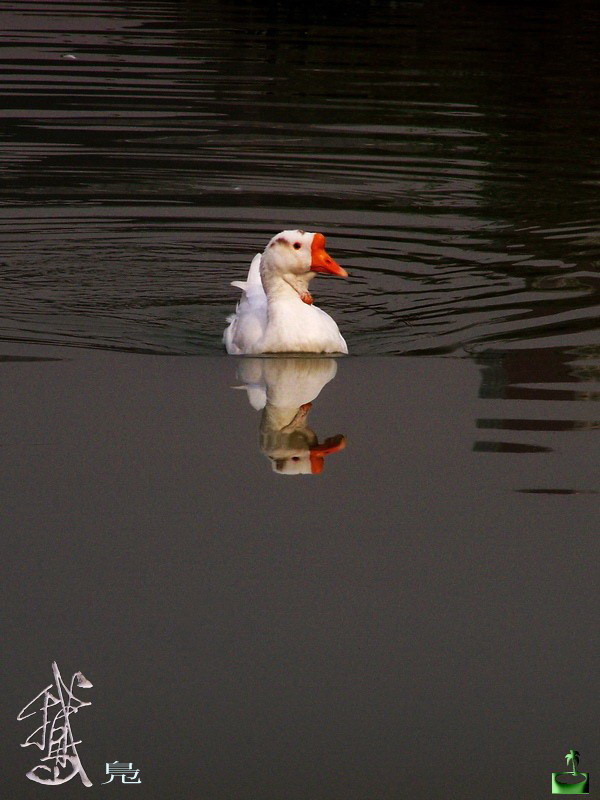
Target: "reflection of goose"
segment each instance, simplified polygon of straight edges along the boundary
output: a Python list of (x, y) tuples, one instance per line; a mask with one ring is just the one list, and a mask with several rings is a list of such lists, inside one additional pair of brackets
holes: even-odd
[(313, 401), (327, 383), (333, 379), (337, 371), (335, 359), (297, 358), (243, 359), (238, 374), (248, 394), (249, 401), (256, 410), (262, 409), (260, 428), (260, 449), (271, 460), (274, 471), (283, 474), (319, 474), (323, 471), (325, 455), (344, 449), (346, 441), (343, 435), (332, 436), (319, 445), (317, 435), (308, 427), (307, 418)]
[(234, 281), (233, 285), (243, 290), (242, 296), (223, 338), (228, 353), (235, 355), (292, 352), (317, 353), (348, 353), (347, 346), (334, 320), (326, 313), (312, 304), (312, 298), (308, 290), (309, 281), (319, 272), (346, 277), (347, 273), (325, 252), (325, 239), (322, 234), (288, 230), (282, 232), (271, 239), (263, 254), (257, 254), (253, 260), (246, 281)]

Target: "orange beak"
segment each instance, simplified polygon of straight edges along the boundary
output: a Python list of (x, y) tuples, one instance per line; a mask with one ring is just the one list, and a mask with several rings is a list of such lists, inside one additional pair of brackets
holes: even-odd
[(345, 448), (346, 444), (346, 440), (343, 434), (328, 438), (323, 444), (318, 444), (310, 448), (310, 461), (312, 474), (320, 474), (323, 470), (325, 456), (339, 451)]
[(315, 233), (313, 239), (311, 249), (311, 270), (315, 272), (328, 273), (342, 277), (348, 277), (348, 273), (336, 262), (329, 256), (325, 249), (325, 237), (320, 233)]

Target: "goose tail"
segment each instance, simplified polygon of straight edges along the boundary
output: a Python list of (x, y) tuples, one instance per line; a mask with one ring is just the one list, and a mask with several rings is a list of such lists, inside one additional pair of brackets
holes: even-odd
[(266, 325), (266, 296), (262, 283), (260, 272), (261, 255), (259, 252), (252, 260), (246, 280), (232, 281), (232, 285), (242, 290), (242, 294), (236, 307), (236, 313), (226, 318), (229, 324), (224, 333), (223, 340), (228, 353), (237, 355), (250, 352), (252, 344), (263, 336)]
[(231, 282), (231, 285), (245, 292), (254, 288), (260, 288), (262, 291), (262, 282), (260, 274), (260, 269), (261, 253), (257, 253), (251, 263), (246, 281), (236, 280)]

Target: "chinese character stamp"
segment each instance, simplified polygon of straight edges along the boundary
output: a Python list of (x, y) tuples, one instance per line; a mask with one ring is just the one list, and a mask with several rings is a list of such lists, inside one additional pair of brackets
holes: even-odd
[(78, 774), (83, 784), (88, 787), (92, 785), (81, 763), (76, 746), (82, 741), (76, 741), (73, 735), (70, 722), (70, 716), (81, 708), (92, 704), (78, 699), (73, 693), (75, 682), (78, 688), (87, 689), (94, 685), (80, 672), (76, 672), (72, 677), (68, 688), (62, 679), (57, 664), (53, 662), (52, 667), (54, 681), (33, 698), (20, 712), (17, 719), (21, 721), (39, 713), (42, 715), (42, 722), (27, 738), (21, 747), (34, 745), (45, 753), (40, 758), (41, 763), (32, 768), (26, 775), (31, 780), (42, 784), (57, 785), (65, 783)]
[(106, 763), (106, 774), (110, 776), (109, 780), (101, 784), (104, 785), (112, 782), (115, 776), (120, 777), (123, 784), (141, 783), (141, 779), (138, 779), (140, 769), (134, 769), (131, 762), (129, 763), (115, 761), (111, 763)]

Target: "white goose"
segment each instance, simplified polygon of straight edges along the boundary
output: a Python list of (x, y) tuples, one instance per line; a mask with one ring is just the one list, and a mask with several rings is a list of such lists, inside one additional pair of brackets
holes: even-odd
[(309, 282), (318, 272), (347, 277), (347, 272), (325, 252), (325, 237), (321, 234), (288, 229), (273, 237), (262, 254), (257, 254), (253, 260), (246, 281), (235, 281), (231, 283), (243, 292), (234, 314), (228, 318), (229, 324), (224, 333), (223, 340), (229, 355), (255, 355), (267, 353), (297, 352), (308, 353), (347, 353), (348, 349), (335, 321), (326, 313), (314, 305), (308, 289)]

